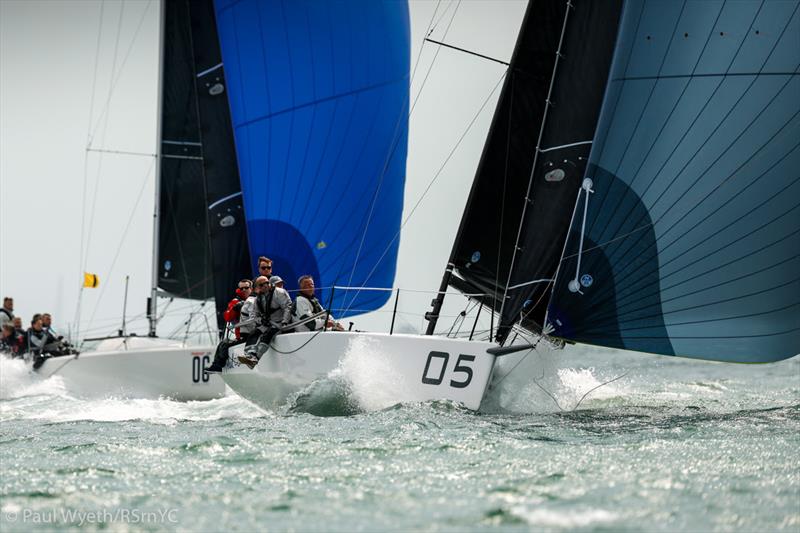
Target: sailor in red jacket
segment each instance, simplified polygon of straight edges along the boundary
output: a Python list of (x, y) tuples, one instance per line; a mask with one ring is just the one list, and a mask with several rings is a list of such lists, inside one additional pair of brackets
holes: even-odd
[[(229, 325), (236, 324), (240, 321), (240, 314), (242, 306), (250, 295), (252, 290), (252, 282), (248, 279), (243, 279), (238, 284), (236, 295), (228, 304), (223, 316), (225, 320)], [(211, 366), (203, 370), (208, 373), (220, 373), (228, 361), (228, 352), (230, 347), (244, 342), (246, 340), (240, 337), (240, 330), (237, 326), (234, 330), (235, 338), (230, 340), (225, 336), (218, 345), (215, 354), (214, 360)]]

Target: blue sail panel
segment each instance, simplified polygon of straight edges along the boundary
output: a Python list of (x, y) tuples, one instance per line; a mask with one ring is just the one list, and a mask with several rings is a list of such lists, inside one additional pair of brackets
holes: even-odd
[(800, 354), (800, 176), (800, 2), (688, 2), (627, 1), (603, 106), (586, 173), (592, 192), (577, 192), (575, 212), (546, 317), (556, 337), (631, 350), (733, 362), (770, 362)]
[[(409, 88), (410, 29), (407, 3), (394, 1), (353, 0), (342, 2), (257, 0), (216, 0), (216, 12), (246, 213), (251, 257), (267, 256), (274, 260), (274, 273), (284, 278), (288, 290), (297, 289), (297, 277), (306, 274), (314, 276), (320, 300), (329, 306), (331, 285), (392, 287), (395, 275), (406, 166)], [(332, 309), (339, 317), (376, 310), (388, 300), (389, 292), (336, 290)]]

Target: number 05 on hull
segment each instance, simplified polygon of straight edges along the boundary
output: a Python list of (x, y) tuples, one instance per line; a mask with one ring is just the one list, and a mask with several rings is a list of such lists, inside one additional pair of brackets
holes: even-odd
[[(240, 365), (229, 368), (222, 373), (223, 380), (238, 394), (264, 408), (269, 409), (283, 404), (289, 396), (303, 389), (316, 380), (327, 377), (334, 369), (341, 366), (347, 379), (347, 368), (351, 362), (362, 372), (368, 373), (372, 381), (392, 388), (391, 395), (398, 403), (437, 400), (449, 400), (459, 402), (470, 409), (478, 410), (485, 393), (494, 367), (495, 357), (485, 351), (495, 344), (430, 336), (355, 332), (309, 332), (279, 335), (274, 339), (272, 345), (253, 370)], [(230, 351), (234, 362), (242, 350), (241, 345)], [(365, 376), (353, 376), (362, 381)]]

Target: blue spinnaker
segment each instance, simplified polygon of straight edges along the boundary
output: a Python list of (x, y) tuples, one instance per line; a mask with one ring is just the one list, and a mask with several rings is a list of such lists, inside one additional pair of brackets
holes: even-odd
[[(317, 287), (348, 286), (392, 287), (395, 273), (406, 164), (409, 88), (410, 32), (407, 3), (395, 1), (355, 0), (342, 1), (216, 0), (215, 4), (244, 201), (251, 257), (267, 256), (274, 260), (274, 273), (283, 277), (289, 290), (296, 289), (298, 276), (309, 274), (315, 277)], [(336, 290), (332, 309), (342, 317), (377, 309), (389, 298), (389, 292)], [(323, 304), (330, 305), (330, 289), (317, 290)]]
[(555, 335), (582, 342), (648, 352), (734, 362), (769, 362), (800, 354), (800, 60), (800, 2), (630, 1), (625, 6), (609, 82), (586, 176), (592, 180), (591, 193), (581, 192), (547, 315)]

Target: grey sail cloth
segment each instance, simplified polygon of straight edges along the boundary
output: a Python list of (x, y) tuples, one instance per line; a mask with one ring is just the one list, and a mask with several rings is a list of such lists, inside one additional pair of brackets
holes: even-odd
[(611, 74), (586, 176), (592, 180), (590, 192), (576, 190), (576, 209), (546, 318), (555, 336), (585, 343), (647, 352), (733, 362), (768, 362), (795, 356), (800, 349), (800, 139), (800, 1), (782, 2), (627, 2), (624, 12)]

